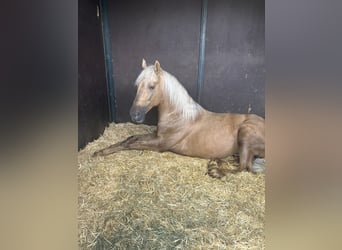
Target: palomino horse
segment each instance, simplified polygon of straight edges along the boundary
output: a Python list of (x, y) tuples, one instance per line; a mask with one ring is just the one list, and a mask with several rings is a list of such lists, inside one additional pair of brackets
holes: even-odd
[[(223, 158), (238, 153), (240, 166), (237, 170), (230, 170), (217, 167), (213, 168), (209, 167), (208, 174), (215, 178), (220, 178), (228, 173), (246, 170), (254, 172), (261, 172), (264, 168), (264, 160), (258, 158), (254, 160), (255, 157), (259, 157), (264, 158), (265, 152), (265, 142), (264, 119), (256, 115), (252, 114), (214, 113), (206, 110), (197, 103), (190, 97), (185, 89), (174, 76), (162, 69), (157, 60), (154, 65), (148, 66), (143, 58), (142, 65), (143, 69), (136, 81), (137, 91), (136, 96), (130, 111), (130, 115), (133, 121), (140, 124), (144, 121), (145, 115), (152, 108), (158, 105), (158, 119), (157, 132), (153, 134), (138, 135), (132, 136), (123, 141), (110, 146), (94, 153), (93, 156), (103, 156), (123, 150), (150, 150), (162, 152), (169, 151), (183, 155), (210, 159), (221, 164)], [(209, 161), (208, 167), (213, 165)]]

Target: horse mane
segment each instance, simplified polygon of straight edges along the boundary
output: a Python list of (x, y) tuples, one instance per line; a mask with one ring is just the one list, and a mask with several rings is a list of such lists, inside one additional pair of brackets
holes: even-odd
[(199, 112), (204, 109), (196, 102), (192, 98), (187, 91), (179, 81), (171, 74), (163, 70), (162, 75), (164, 81), (164, 85), (163, 92), (164, 90), (164, 95), (168, 97), (170, 103), (175, 107), (176, 111), (179, 111), (182, 115), (184, 119), (189, 120), (194, 120)]

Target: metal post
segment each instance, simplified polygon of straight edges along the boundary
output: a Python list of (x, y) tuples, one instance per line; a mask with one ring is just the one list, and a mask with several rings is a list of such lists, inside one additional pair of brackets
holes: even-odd
[(204, 79), (204, 71), (205, 51), (205, 42), (206, 34), (207, 16), (207, 12), (208, 0), (202, 0), (201, 3), (201, 17), (200, 32), (199, 59), (198, 72), (197, 93), (197, 102), (200, 103)]
[(111, 122), (115, 122), (116, 118), (116, 109), (115, 92), (113, 74), (112, 55), (111, 51), (110, 38), (109, 26), (108, 13), (108, 1), (106, 0), (100, 0), (101, 9), (101, 18), (103, 37), (104, 51), (105, 61), (106, 73), (107, 85), (110, 116), (110, 120)]

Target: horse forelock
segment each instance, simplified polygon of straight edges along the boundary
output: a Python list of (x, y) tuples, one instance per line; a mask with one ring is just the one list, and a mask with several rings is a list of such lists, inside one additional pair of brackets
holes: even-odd
[(158, 81), (158, 78), (154, 71), (153, 66), (149, 66), (142, 70), (142, 71), (137, 78), (135, 82), (136, 87), (137, 86), (142, 82), (148, 82), (146, 81), (154, 82)]

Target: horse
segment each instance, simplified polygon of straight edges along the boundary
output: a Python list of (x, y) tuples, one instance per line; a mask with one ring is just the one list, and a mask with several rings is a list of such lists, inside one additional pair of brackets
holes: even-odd
[[(135, 82), (137, 89), (136, 96), (130, 111), (131, 120), (136, 123), (143, 123), (146, 113), (156, 106), (158, 107), (158, 118), (157, 131), (152, 134), (136, 135), (129, 137), (125, 140), (95, 152), (92, 156), (105, 156), (123, 150), (148, 150), (160, 152), (170, 151), (181, 155), (209, 159), (207, 175), (216, 178), (221, 178), (230, 173), (235, 173), (243, 171), (249, 171), (253, 173), (263, 172), (265, 168), (265, 122), (263, 118), (255, 114), (217, 113), (206, 110), (191, 97), (175, 76), (162, 69), (158, 61), (148, 66), (143, 58), (142, 63), (142, 70)], [(234, 154), (239, 154), (239, 168), (232, 170), (226, 169), (221, 167), (224, 158)]]

